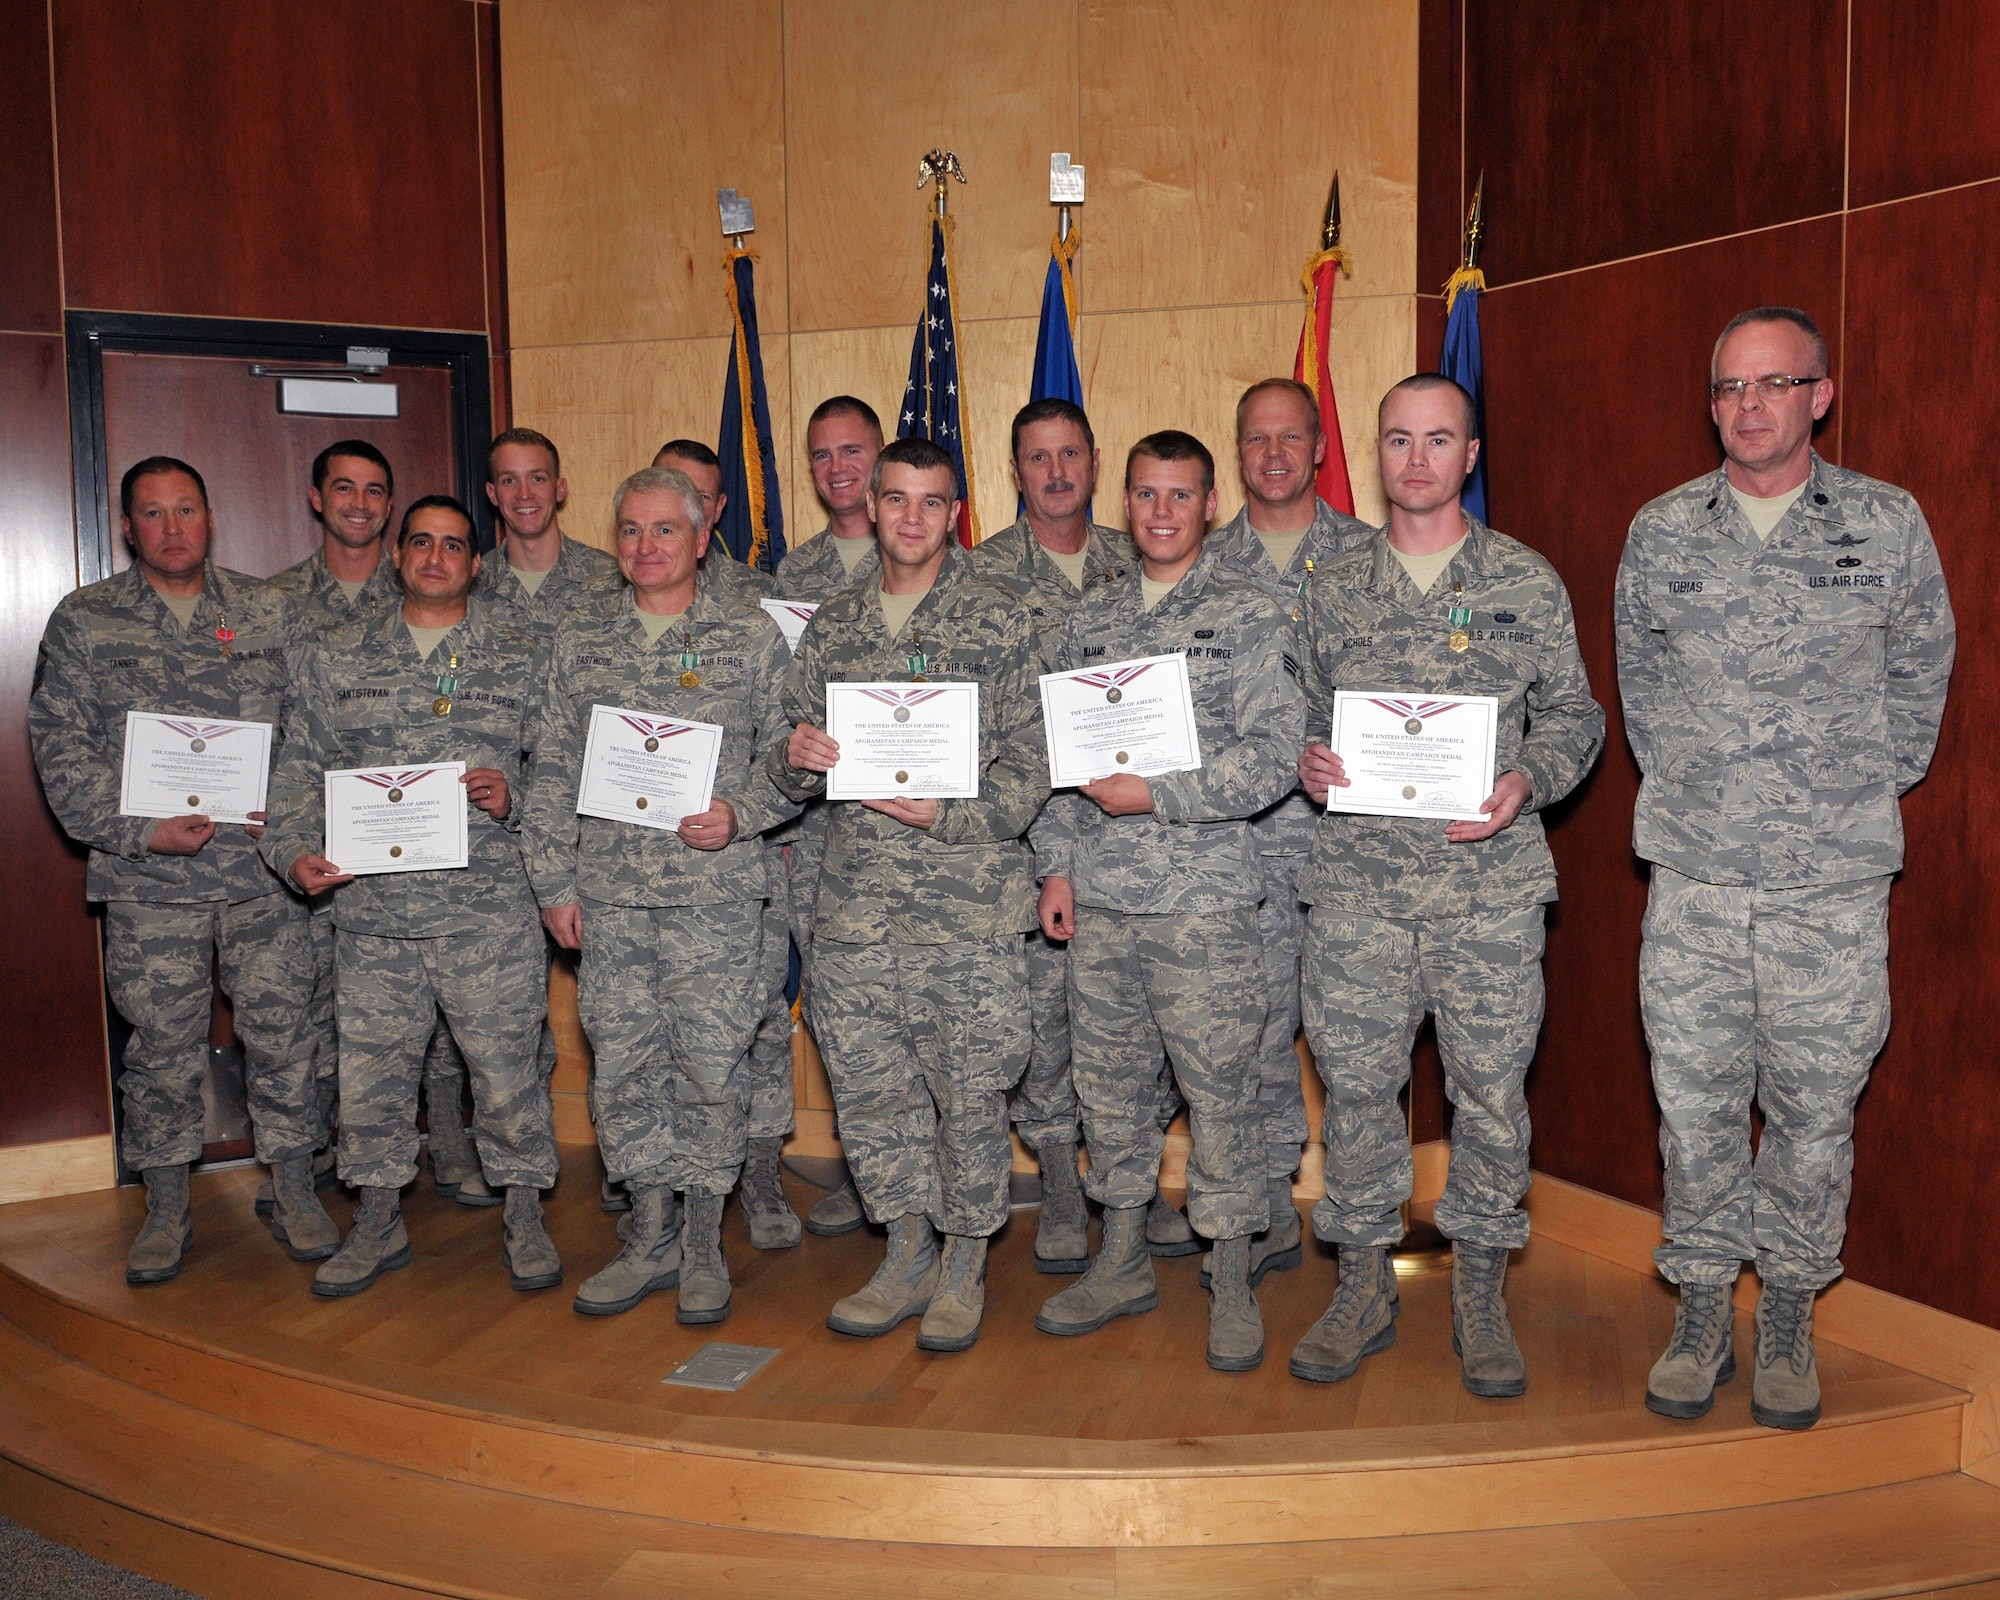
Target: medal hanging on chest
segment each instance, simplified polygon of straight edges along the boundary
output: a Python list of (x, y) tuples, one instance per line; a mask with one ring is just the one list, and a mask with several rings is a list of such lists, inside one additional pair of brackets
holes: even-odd
[(227, 657), (233, 655), (232, 646), (235, 635), (234, 630), (230, 627), (225, 614), (219, 621), (213, 633), (218, 642), (220, 656)]
[(698, 687), (701, 681), (698, 670), (701, 663), (701, 656), (692, 647), (691, 633), (684, 629), (680, 662), (682, 669), (679, 681), (684, 688)]
[(1454, 583), (1454, 599), (1448, 611), (1448, 624), (1452, 630), (1447, 639), (1448, 646), (1454, 653), (1461, 653), (1468, 649), (1471, 641), (1468, 630), (1472, 615), (1471, 608), (1463, 603), (1461, 586)]
[(459, 660), (455, 651), (449, 655), (447, 668), (437, 679), (438, 696), (433, 702), (432, 708), (435, 714), (442, 716), (449, 714), (452, 708), (452, 696), (456, 688), (456, 672)]
[(928, 669), (928, 658), (924, 651), (921, 633), (917, 632), (912, 635), (911, 652), (906, 658), (907, 668), (913, 676), (914, 681), (923, 682)]
[[(1307, 558), (1304, 563), (1305, 576), (1301, 581), (1296, 592), (1297, 600), (1302, 603), (1308, 585), (1315, 571), (1315, 565), (1312, 558)], [(1291, 614), (1293, 622), (1301, 619), (1301, 604), (1295, 604)]]

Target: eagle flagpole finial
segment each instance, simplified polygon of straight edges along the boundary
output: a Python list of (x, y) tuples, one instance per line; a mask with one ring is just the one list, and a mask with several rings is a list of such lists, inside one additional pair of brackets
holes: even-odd
[(946, 185), (948, 179), (954, 179), (961, 184), (967, 183), (966, 175), (955, 152), (934, 147), (920, 159), (918, 188), (934, 183), (936, 188), (937, 215), (942, 218), (946, 213)]

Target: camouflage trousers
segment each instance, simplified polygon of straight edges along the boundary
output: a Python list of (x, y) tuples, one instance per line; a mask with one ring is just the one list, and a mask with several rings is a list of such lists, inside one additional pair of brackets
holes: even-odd
[[(1810, 1292), (1838, 1278), (1852, 1177), (1854, 1108), (1888, 1032), (1887, 878), (1777, 890), (1706, 884), (1654, 866), (1640, 958), (1640, 1000), (1662, 1120), (1661, 1145), (1665, 1168), (1664, 1245), (1654, 1257), (1663, 1275), (1675, 1283), (1726, 1284), (1753, 1258), (1763, 1281)], [(1750, 1107), (1754, 1098), (1766, 1123), (1753, 1166), (1750, 1150)]]
[(1038, 928), (1027, 935), (1026, 949), (1032, 1038), (1029, 1065), (1011, 1100), (1010, 1117), (1023, 1142), (1035, 1150), (1053, 1142), (1074, 1146), (1079, 1138), (1078, 1102), (1071, 1075), (1071, 1044), (1068, 1002), (1068, 943), (1049, 940)]
[(940, 944), (859, 946), (820, 940), (815, 946), (809, 1020), (832, 1084), (844, 1154), (868, 1214), (878, 1224), (922, 1213), (942, 1232), (975, 1238), (992, 1234), (1007, 1220), (1012, 1159), (1005, 1094), (1026, 1068), (1031, 1046), (1025, 941), (1014, 936)]
[[(428, 1117), (456, 1114), (462, 1122), (468, 1073), (465, 1059), (441, 1008), (425, 1052), (423, 1067), (423, 1096)], [(545, 1083), (551, 1081), (557, 1064), (557, 1046), (545, 1016), (537, 1051), (537, 1068)], [(547, 949), (551, 960), (566, 958), (551, 942)]]
[(309, 920), (309, 936), (314, 974), (308, 1021), (314, 1048), (314, 1075), (321, 1120), (328, 1129), (337, 1126), (339, 1053), (336, 1008), (336, 937), (331, 904), (313, 907)]
[(1258, 911), (1267, 993), (1267, 1008), (1259, 1059), (1259, 1102), (1265, 1115), (1266, 1176), (1289, 1179), (1298, 1169), (1309, 1132), (1297, 1044), (1301, 1025), (1300, 976), (1306, 917), (1297, 894), (1307, 858), (1304, 854), (1266, 854), (1260, 857), (1266, 896)]
[[(790, 939), (788, 905), (781, 894), (765, 903), (761, 938), (766, 1004), (747, 1063), (749, 1100), (749, 1138), (783, 1138), (794, 1128), (793, 1016), (785, 992), (789, 971)], [(783, 884), (782, 846), (768, 846), (771, 883)]]
[(1261, 943), (1256, 909), (1161, 915), (1128, 915), (1096, 906), (1078, 906), (1070, 953), (1072, 1071), (1091, 1161), (1084, 1183), (1091, 1197), (1119, 1209), (1144, 1204), (1156, 1193), (1164, 1143), (1159, 1065), (1162, 1049), (1189, 1110), (1193, 1147), (1187, 1168), (1188, 1217), (1194, 1229), (1211, 1238), (1235, 1238), (1269, 1226), (1258, 1056), (1266, 1009)]
[(107, 901), (104, 940), (105, 977), (113, 1004), (134, 1030), (123, 1054), (121, 1155), (135, 1171), (199, 1161), (205, 1132), (202, 1087), (209, 1057), (213, 970), (233, 1004), (235, 1027), (244, 1049), (248, 1106), (257, 1157), (266, 1164), (312, 1152), (326, 1136), (314, 1083), (314, 1038), (307, 1019), (314, 977), (307, 910), (299, 898), (281, 891), (238, 903), (171, 904)]
[(766, 902), (754, 901), (662, 908), (637, 908), (585, 901), (578, 1005), (596, 1059), (591, 1094), (597, 1137), (607, 1173), (613, 1180), (709, 1195), (725, 1195), (734, 1187), (744, 1159), (750, 1095), (749, 1052), (765, 1008), (766, 978), (762, 960)]
[(1313, 1210), (1315, 1232), (1324, 1242), (1391, 1247), (1403, 1236), (1399, 1209), (1413, 1191), (1413, 1161), (1400, 1092), (1409, 1080), (1413, 1042), (1426, 1012), (1433, 1014), (1448, 1096), (1454, 1108), (1448, 1181), (1435, 1211), (1436, 1226), (1448, 1238), (1491, 1248), (1520, 1248), (1529, 1237), (1529, 1218), (1519, 1205), (1529, 1186), (1530, 1123), (1523, 1085), (1543, 1020), (1545, 907), (1538, 905), (1422, 920), (1378, 918), (1319, 905), (1309, 915), (1302, 988), (1305, 1030), (1325, 1088), (1326, 1195)]
[(549, 1188), (557, 1179), (557, 1158), (548, 1078), (537, 1061), (548, 1004), (546, 956), (540, 924), (526, 920), (505, 932), (418, 938), (385, 937), (340, 930), (338, 940), (341, 1081), (340, 1176), (351, 1185), (401, 1188), (417, 1175), (417, 1101), (428, 1049), (441, 1011), (466, 1064), (474, 1104), (473, 1135), (484, 1177), (491, 1186)]

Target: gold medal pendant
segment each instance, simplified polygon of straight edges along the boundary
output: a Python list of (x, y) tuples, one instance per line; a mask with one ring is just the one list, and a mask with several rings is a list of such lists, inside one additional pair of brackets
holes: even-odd
[(699, 686), (701, 680), (696, 670), (701, 662), (700, 656), (693, 648), (690, 631), (684, 630), (680, 663), (684, 669), (678, 680), (683, 688), (693, 688)]
[(448, 715), (452, 708), (452, 702), (449, 696), (440, 695), (433, 700), (432, 709), (436, 715), (441, 716)]
[(1452, 632), (1449, 636), (1447, 642), (1449, 647), (1453, 652), (1461, 653), (1467, 650), (1471, 642), (1469, 634), (1461, 629)]
[(683, 672), (680, 676), (679, 682), (683, 688), (691, 688), (699, 686), (701, 680), (697, 672), (690, 669)]

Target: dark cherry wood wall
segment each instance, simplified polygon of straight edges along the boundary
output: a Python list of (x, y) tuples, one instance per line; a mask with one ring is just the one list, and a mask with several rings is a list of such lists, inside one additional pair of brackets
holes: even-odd
[[(1493, 521), (1550, 556), (1571, 588), (1592, 683), (1610, 713), (1610, 748), (1587, 787), (1560, 810), (1551, 833), (1564, 895), (1550, 932), (1548, 1021), (1530, 1087), (1538, 1168), (1642, 1204), (1659, 1203), (1658, 1123), (1635, 993), (1645, 874), (1629, 848), (1637, 776), (1618, 714), (1610, 612), (1612, 581), (1630, 518), (1645, 501), (1721, 461), (1702, 391), (1715, 334), (1734, 311), (1766, 302), (1802, 306), (1827, 332), (1839, 393), (1817, 445), (1827, 458), (1910, 489), (1935, 531), (1958, 616), (1961, 643), (1943, 737), (1931, 777), (1904, 801), (1910, 863), (1892, 898), (1893, 1034), (1860, 1107), (1847, 1265), (1856, 1279), (2000, 1326), (2000, 1256), (1985, 1241), (2000, 1150), (2000, 1080), (1987, 1024), (2000, 997), (2000, 954), (1991, 908), (2000, 901), (1999, 802), (1978, 728), (2000, 710), (1991, 595), (1998, 576), (1992, 441), (2000, 435), (2000, 306), (1986, 281), (2000, 234), (2000, 114), (1984, 66), (2000, 56), (2000, 10), (1981, 0), (1797, 0), (1751, 8), (1716, 0), (1627, 0), (1599, 7), (1550, 0), (1422, 0), (1419, 282), (1437, 287), (1456, 265), (1460, 224), (1478, 172), (1486, 172), (1488, 294), (1481, 300)], [(1435, 364), (1444, 318), (1435, 299), (1419, 315), (1421, 359)]]
[(47, 812), (30, 762), (24, 717), (37, 645), (49, 611), (77, 582), (62, 328), (65, 308), (484, 331), (493, 348), (496, 425), (505, 426), (507, 341), (502, 252), (496, 7), (488, 0), (318, 0), (310, 6), (255, 0), (0, 0), (0, 360), (0, 1146), (103, 1134), (110, 1126), (96, 923), (83, 906), (82, 863)]

